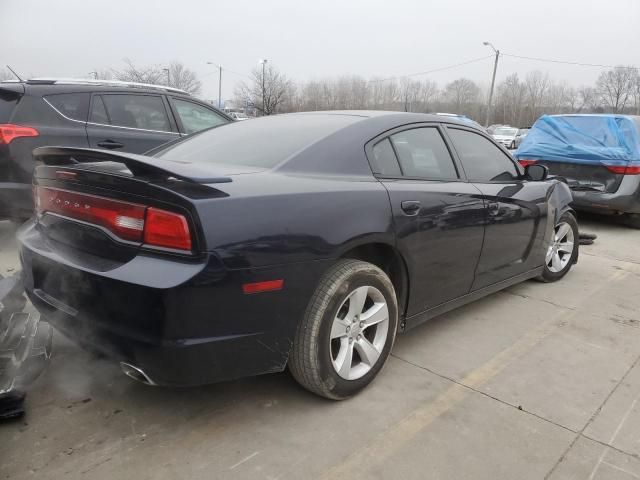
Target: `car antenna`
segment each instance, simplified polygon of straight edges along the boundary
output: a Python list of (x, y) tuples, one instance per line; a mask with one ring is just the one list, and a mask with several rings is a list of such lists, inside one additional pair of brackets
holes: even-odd
[(19, 81), (22, 82), (23, 82), (22, 78), (8, 65), (6, 65), (7, 69), (16, 76)]

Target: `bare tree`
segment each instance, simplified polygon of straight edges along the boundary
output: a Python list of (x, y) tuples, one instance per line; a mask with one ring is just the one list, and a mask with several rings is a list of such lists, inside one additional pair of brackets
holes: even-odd
[(236, 89), (236, 96), (242, 99), (247, 99), (252, 102), (256, 109), (264, 115), (276, 114), (280, 110), (285, 110), (285, 102), (290, 99), (295, 89), (295, 85), (273, 65), (267, 65), (264, 70), (264, 79), (263, 77), (263, 68), (255, 68), (252, 72), (252, 80), (248, 83), (242, 82)]
[(406, 112), (416, 111), (417, 104), (421, 97), (421, 89), (422, 87), (419, 81), (414, 81), (407, 77), (405, 77), (400, 79), (400, 94), (403, 110)]
[(14, 79), (15, 77), (9, 70), (3, 67), (4, 68), (0, 68), (0, 81), (6, 81), (4, 80)]
[(169, 86), (184, 90), (193, 95), (199, 94), (201, 90), (202, 84), (201, 82), (197, 77), (196, 73), (189, 69), (179, 62), (174, 61), (169, 64)]
[[(125, 68), (122, 70), (113, 70), (113, 75), (119, 80), (160, 85), (165, 85), (181, 89), (193, 94), (198, 94), (201, 89), (201, 83), (194, 72), (185, 67), (182, 63), (175, 61), (171, 62), (168, 67), (164, 67), (156, 65), (146, 66), (140, 66), (136, 65), (129, 59), (125, 59)], [(101, 71), (97, 71), (99, 75)]]
[(539, 116), (539, 108), (542, 103), (550, 83), (549, 75), (540, 71), (533, 71), (526, 75), (525, 84), (526, 96), (528, 112), (527, 123), (533, 123)]
[[(517, 73), (508, 76), (504, 81), (500, 83), (496, 89), (496, 106), (494, 114), (497, 120), (510, 125), (521, 125), (522, 121), (522, 113), (526, 92), (525, 86), (520, 80)], [(500, 119), (500, 112), (502, 116)]]
[(420, 97), (421, 109), (424, 113), (430, 111), (432, 105), (437, 99), (439, 95), (439, 89), (437, 83), (433, 81), (429, 80), (425, 80), (421, 82), (420, 93)]
[(460, 78), (446, 85), (445, 90), (445, 96), (452, 105), (452, 113), (464, 113), (467, 108), (473, 103), (478, 101), (480, 91), (479, 87), (471, 80), (464, 78)]
[(576, 111), (578, 113), (584, 111), (595, 112), (599, 107), (599, 98), (597, 90), (595, 88), (588, 86), (583, 86), (578, 89), (579, 105)]
[(597, 89), (602, 101), (606, 108), (614, 113), (621, 113), (633, 95), (633, 91), (635, 86), (635, 77), (638, 73), (633, 68), (619, 67), (615, 67), (617, 68), (601, 73), (597, 81)]

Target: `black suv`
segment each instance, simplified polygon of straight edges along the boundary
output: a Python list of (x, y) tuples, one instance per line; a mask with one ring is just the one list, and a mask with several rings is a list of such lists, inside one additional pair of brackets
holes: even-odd
[(34, 163), (32, 152), (37, 146), (54, 145), (98, 148), (135, 153), (142, 153), (167, 142), (204, 129), (232, 121), (230, 117), (206, 103), (195, 99), (183, 90), (162, 86), (113, 81), (35, 79), (22, 82), (0, 82), (0, 218), (23, 219), (31, 215), (33, 208), (31, 186)]

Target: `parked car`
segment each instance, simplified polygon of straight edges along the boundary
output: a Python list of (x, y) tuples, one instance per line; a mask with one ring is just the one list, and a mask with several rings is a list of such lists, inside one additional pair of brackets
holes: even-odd
[(440, 113), (436, 113), (436, 115), (448, 117), (455, 118), (464, 122), (467, 124), (477, 128), (481, 130), (485, 129), (478, 123), (465, 115), (450, 113), (446, 113), (438, 112)]
[(528, 134), (530, 127), (526, 128), (524, 128), (518, 129), (515, 140), (515, 148), (518, 149), (524, 139)]
[(0, 219), (7, 218), (24, 219), (32, 214), (31, 180), (34, 164), (31, 152), (36, 147), (44, 145), (59, 145), (101, 148), (126, 152), (141, 153), (164, 143), (200, 130), (232, 121), (230, 117), (209, 105), (194, 98), (182, 90), (161, 86), (112, 81), (45, 79), (34, 79), (23, 82), (0, 82)]
[(495, 129), (492, 134), (493, 138), (499, 143), (509, 149), (516, 149), (516, 141), (519, 129), (507, 126), (502, 126)]
[(33, 181), (38, 213), (18, 233), (26, 292), (42, 315), (73, 340), (118, 359), (126, 374), (152, 385), (195, 385), (289, 369), (304, 388), (328, 398), (343, 399), (361, 390), (378, 374), (389, 354), (396, 334), (452, 309), (532, 277), (549, 282), (563, 278), (578, 258), (578, 227), (570, 206), (571, 192), (565, 183), (547, 178), (547, 169), (537, 164), (524, 169), (484, 132), (452, 117), (395, 112), (318, 112), (272, 116), (222, 125), (161, 148), (151, 156), (77, 148), (43, 147), (33, 152), (40, 162)]
[(248, 120), (249, 118), (245, 113), (241, 112), (231, 112), (230, 115), (234, 120), (241, 121)]
[(523, 165), (538, 164), (546, 166), (552, 174), (566, 179), (573, 192), (573, 204), (576, 209), (597, 213), (623, 216), (627, 224), (640, 229), (640, 117), (635, 116), (602, 114), (598, 115), (564, 115), (542, 116), (534, 125), (516, 153), (517, 158)]

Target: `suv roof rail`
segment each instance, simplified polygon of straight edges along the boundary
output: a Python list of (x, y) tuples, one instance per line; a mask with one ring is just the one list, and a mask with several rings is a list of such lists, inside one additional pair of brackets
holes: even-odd
[(75, 79), (77, 78), (35, 78), (27, 80), (27, 84), (42, 84), (49, 85), (53, 84), (68, 85), (83, 85), (106, 86), (113, 86), (139, 88), (153, 89), (190, 95), (187, 91), (180, 89), (163, 85), (149, 84), (144, 83), (115, 80)]

